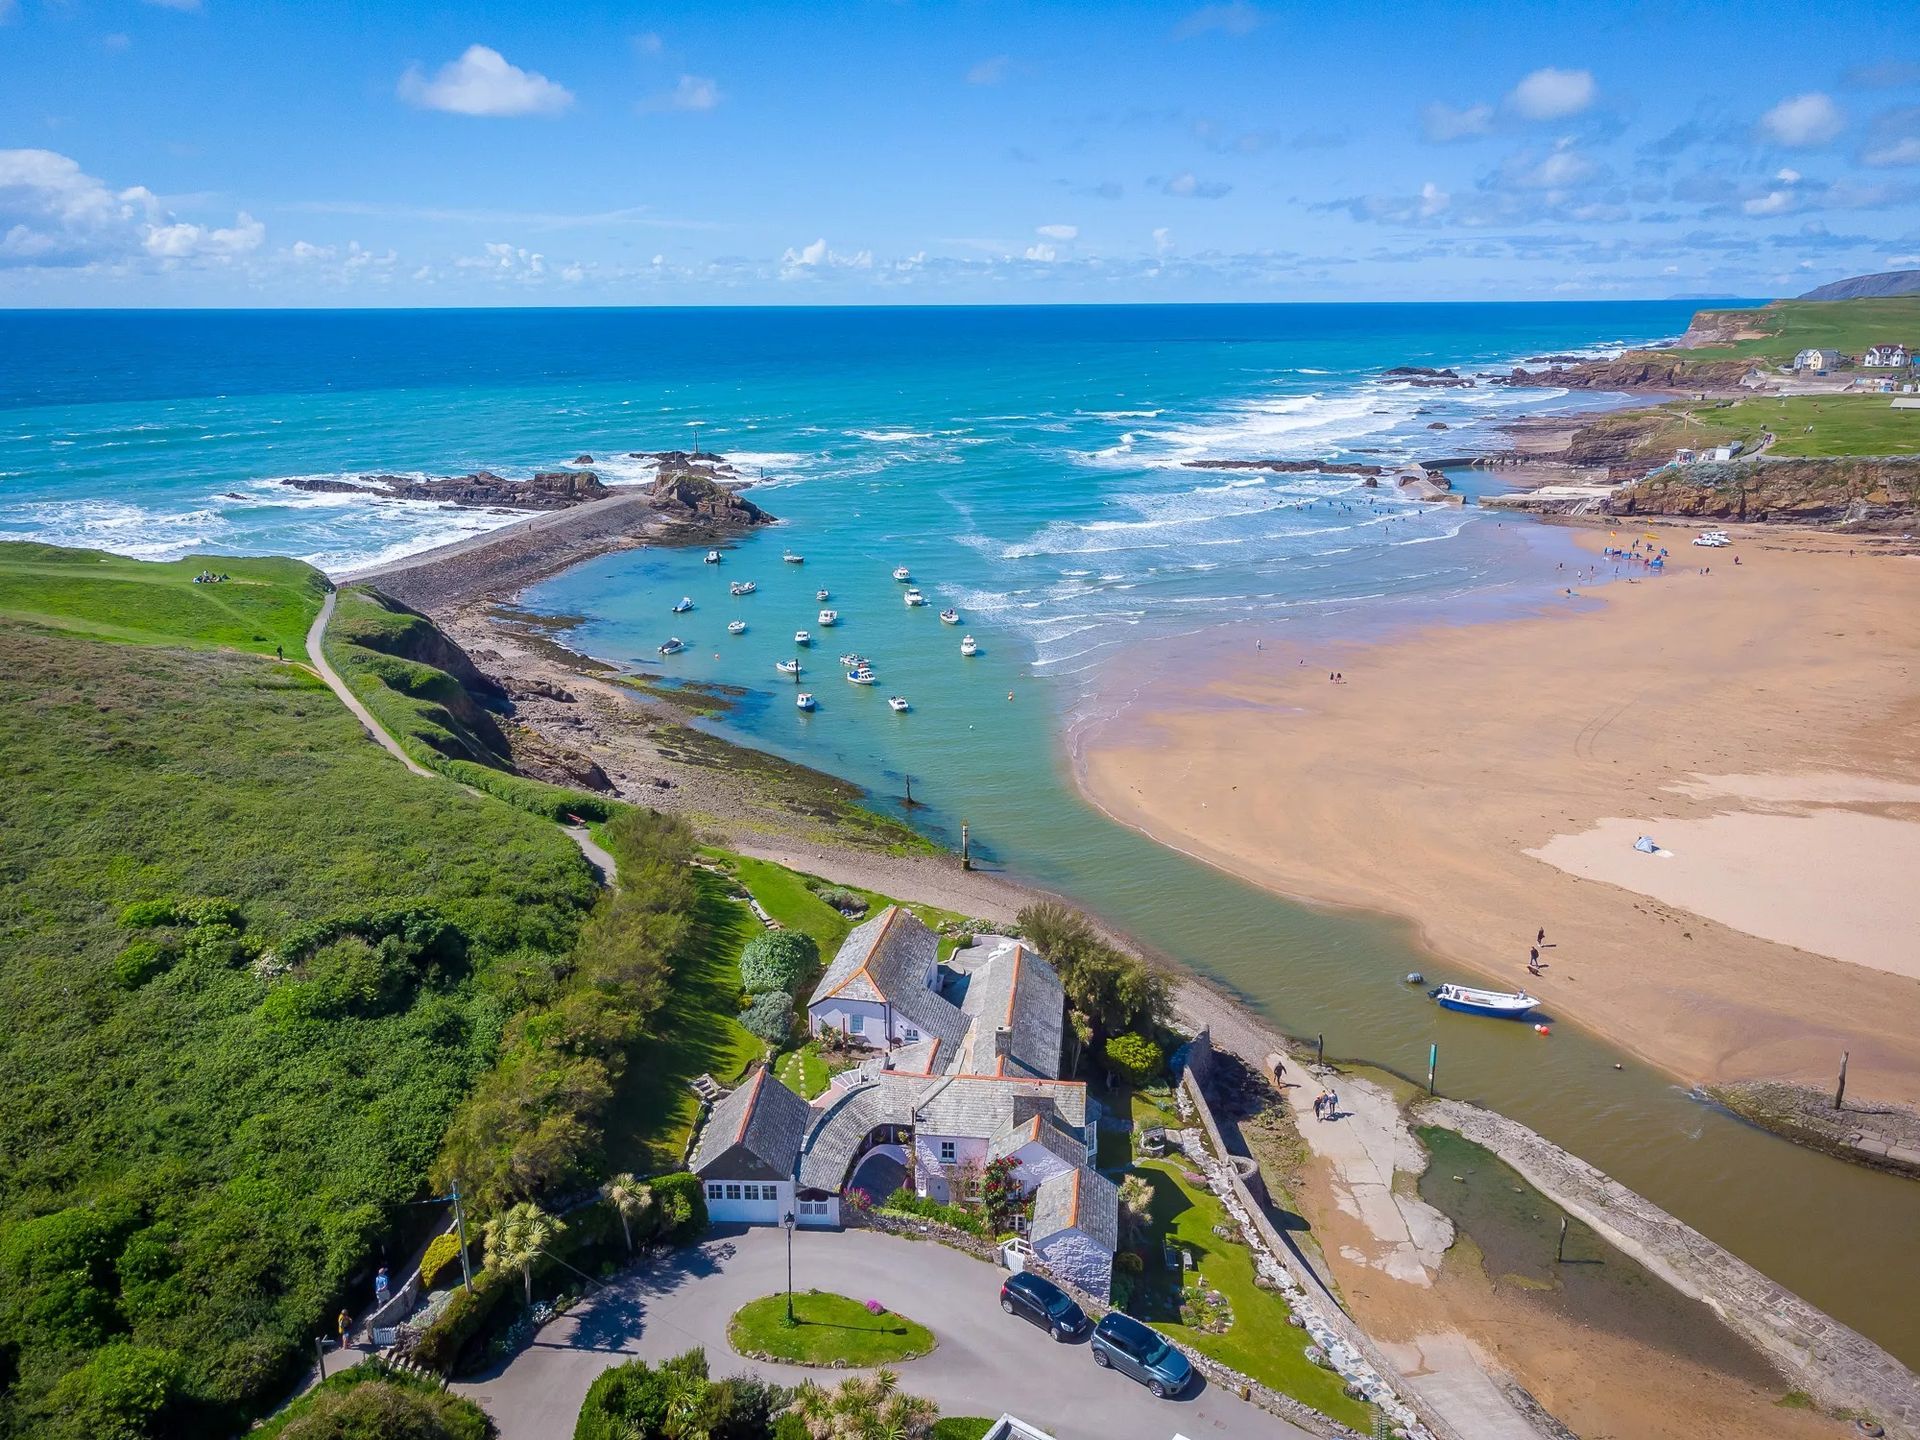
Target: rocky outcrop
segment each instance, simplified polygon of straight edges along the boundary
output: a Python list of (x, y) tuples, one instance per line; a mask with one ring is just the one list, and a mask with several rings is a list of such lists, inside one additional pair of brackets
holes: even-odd
[(1610, 494), (1605, 512), (1618, 515), (1658, 515), (1732, 521), (1781, 522), (1862, 529), (1909, 529), (1920, 519), (1920, 459), (1762, 459), (1665, 467)]
[(1386, 377), (1402, 381), (1413, 386), (1425, 388), (1472, 388), (1476, 383), (1473, 379), (1461, 377), (1454, 369), (1439, 369), (1428, 367), (1403, 365), (1394, 367), (1383, 372)]
[(1389, 467), (1361, 462), (1335, 462), (1289, 459), (1225, 459), (1185, 461), (1187, 468), (1227, 470), (1258, 470), (1276, 473), (1308, 473), (1378, 477), (1389, 473)]
[(540, 472), (527, 481), (512, 481), (486, 470), (455, 477), (422, 480), (391, 474), (364, 475), (356, 483), (322, 478), (294, 477), (281, 480), (282, 485), (311, 492), (358, 494), (379, 498), (437, 502), (469, 507), (495, 507), (547, 511), (605, 498), (614, 493), (590, 470)]
[(1736, 389), (1753, 367), (1748, 360), (1694, 360), (1659, 352), (1629, 352), (1611, 360), (1587, 361), (1535, 370), (1516, 368), (1501, 383), (1513, 386), (1548, 386), (1594, 390), (1692, 392)]
[(647, 492), (654, 507), (689, 522), (717, 528), (742, 528), (771, 522), (771, 516), (702, 469), (663, 467), (660, 474)]

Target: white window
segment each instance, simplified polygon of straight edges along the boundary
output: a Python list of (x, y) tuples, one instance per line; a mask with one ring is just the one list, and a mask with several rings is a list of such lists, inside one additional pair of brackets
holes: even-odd
[(800, 1206), (800, 1214), (804, 1216), (824, 1216), (827, 1212), (827, 1203), (823, 1201), (801, 1201)]
[(737, 1183), (728, 1183), (726, 1187), (725, 1199), (730, 1200), (740, 1200), (742, 1196), (742, 1186)]
[(939, 1145), (941, 1163), (953, 1164), (957, 1158), (957, 1146), (954, 1140), (942, 1140)]
[(909, 1044), (917, 1043), (921, 1038), (920, 1032), (916, 1027), (908, 1026), (903, 1029), (903, 1037), (905, 1042)]
[(716, 1201), (723, 1198), (723, 1186), (717, 1182), (709, 1182), (706, 1187), (706, 1198), (711, 1201)]
[(857, 1013), (847, 1016), (847, 1029), (850, 1034), (859, 1034), (863, 1032), (866, 1016)]

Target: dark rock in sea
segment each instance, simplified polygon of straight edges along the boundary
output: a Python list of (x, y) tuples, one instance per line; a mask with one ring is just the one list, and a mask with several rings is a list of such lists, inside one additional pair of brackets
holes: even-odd
[(1419, 366), (1403, 365), (1391, 368), (1383, 372), (1386, 376), (1398, 378), (1418, 377), (1436, 379), (1459, 379), (1457, 372), (1450, 368), (1436, 368)]
[(281, 481), (290, 487), (315, 492), (361, 494), (382, 498), (443, 503), (463, 507), (506, 507), (510, 510), (555, 510), (613, 495), (592, 471), (559, 471), (538, 473), (529, 481), (511, 481), (485, 470), (462, 476), (422, 480), (388, 474), (362, 476), (359, 484), (327, 479), (298, 477)]
[(1430, 430), (1447, 430), (1451, 428), (1447, 423), (1439, 421), (1433, 421), (1426, 427)]
[(678, 513), (684, 518), (706, 525), (731, 528), (771, 523), (771, 516), (702, 469), (674, 468), (663, 463), (660, 474), (648, 492), (651, 502), (656, 508)]
[(1377, 476), (1368, 476), (1363, 482), (1363, 488), (1379, 488), (1379, 480)]
[(576, 465), (590, 465), (594, 463), (594, 457), (589, 453), (583, 453), (576, 456), (572, 463)]
[(1527, 357), (1522, 363), (1526, 365), (1563, 365), (1588, 363), (1593, 357), (1567, 354), (1555, 354)]
[(1276, 473), (1312, 473), (1338, 475), (1377, 476), (1387, 472), (1382, 466), (1364, 463), (1282, 459), (1232, 459), (1228, 460), (1205, 460), (1184, 462), (1188, 468), (1231, 470), (1258, 470)]
[(239, 501), (245, 501), (251, 498), (238, 492), (226, 492), (222, 498)]

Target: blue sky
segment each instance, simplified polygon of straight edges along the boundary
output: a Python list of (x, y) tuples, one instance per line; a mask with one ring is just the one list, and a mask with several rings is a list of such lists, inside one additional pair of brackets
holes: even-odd
[(1790, 294), (1851, 272), (1920, 266), (1920, 15), (1894, 5), (1726, 4), (1563, 6), (925, 3), (903, 0), (701, 6), (359, 3), (287, 0), (0, 0), (0, 305), (374, 305), (1468, 299)]

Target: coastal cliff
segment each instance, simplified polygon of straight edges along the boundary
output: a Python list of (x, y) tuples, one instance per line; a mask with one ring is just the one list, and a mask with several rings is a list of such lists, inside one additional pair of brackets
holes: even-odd
[(1516, 367), (1502, 383), (1516, 387), (1546, 386), (1623, 392), (1644, 391), (1680, 392), (1736, 389), (1754, 366), (1747, 360), (1697, 360), (1666, 352), (1629, 351), (1613, 359), (1552, 365), (1545, 369), (1530, 371)]
[(1619, 515), (1655, 515), (1738, 521), (1765, 521), (1871, 529), (1908, 528), (1920, 517), (1920, 458), (1763, 459), (1666, 467), (1615, 490), (1605, 503), (1604, 513)]

